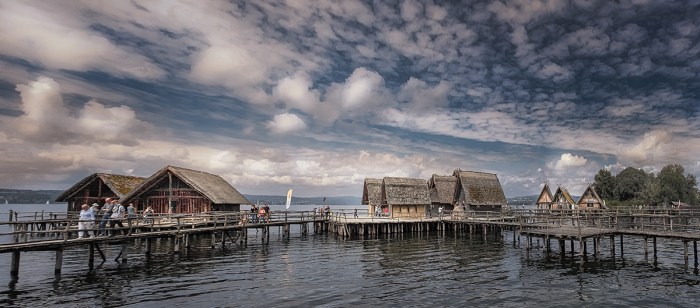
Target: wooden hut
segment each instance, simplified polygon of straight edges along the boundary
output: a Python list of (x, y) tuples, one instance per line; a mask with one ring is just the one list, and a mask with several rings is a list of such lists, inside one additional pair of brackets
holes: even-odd
[(557, 190), (553, 196), (551, 205), (551, 209), (566, 210), (571, 210), (576, 208), (576, 203), (570, 195), (567, 189), (560, 186), (559, 185)]
[(543, 188), (537, 199), (536, 204), (537, 209), (551, 209), (551, 208), (553, 197), (549, 186), (548, 183), (545, 183)]
[(388, 210), (392, 218), (398, 217), (413, 218), (424, 217), (426, 213), (426, 209), (430, 204), (430, 197), (427, 182), (422, 179), (391, 177), (384, 177), (382, 183), (381, 188), (382, 206), (388, 207)]
[(240, 211), (240, 204), (252, 204), (244, 196), (220, 176), (201, 171), (172, 166), (167, 166), (157, 172), (147, 179), (124, 198), (124, 203), (133, 202), (140, 211), (150, 205), (156, 213), (197, 213), (213, 211)]
[(377, 207), (381, 207), (382, 201), (381, 193), (382, 179), (366, 178), (364, 184), (362, 202), (363, 205), (368, 205), (368, 210), (369, 214), (375, 213)]
[(438, 215), (438, 210), (441, 206), (445, 210), (451, 211), (455, 209), (454, 207), (457, 196), (457, 192), (458, 180), (456, 176), (443, 176), (434, 174), (428, 182), (428, 186), (430, 193), (430, 198), (431, 204), (429, 210), (431, 215)]
[(457, 169), (453, 174), (457, 179), (458, 182), (457, 187), (458, 191), (456, 205), (467, 207), (471, 210), (479, 210), (500, 211), (502, 207), (507, 205), (507, 200), (498, 178), (496, 174), (470, 171), (464, 171)]
[(579, 199), (577, 203), (578, 209), (584, 210), (589, 209), (607, 209), (607, 207), (597, 193), (592, 185), (589, 185)]
[(145, 180), (145, 178), (133, 176), (102, 173), (95, 173), (86, 177), (63, 192), (56, 199), (57, 202), (68, 202), (68, 211), (80, 211), (82, 204), (89, 204), (97, 203), (103, 205), (106, 198), (122, 198)]

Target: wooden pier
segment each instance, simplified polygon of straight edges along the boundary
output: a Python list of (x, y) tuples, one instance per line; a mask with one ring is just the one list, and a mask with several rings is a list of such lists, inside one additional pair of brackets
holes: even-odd
[(253, 219), (249, 212), (221, 212), (220, 213), (183, 215), (155, 215), (150, 223), (145, 223), (141, 220), (135, 220), (131, 227), (127, 227), (127, 221), (123, 220), (124, 228), (105, 229), (115, 234), (111, 236), (95, 236), (97, 227), (89, 230), (90, 237), (80, 238), (77, 226), (78, 220), (70, 217), (61, 217), (51, 215), (44, 219), (34, 214), (35, 219), (22, 219), (14, 213), (10, 213), (10, 221), (0, 223), (11, 226), (13, 232), (0, 235), (12, 237), (12, 243), (0, 244), (0, 254), (8, 253), (12, 255), (10, 274), (13, 279), (18, 278), (21, 253), (35, 251), (56, 251), (55, 273), (60, 274), (62, 267), (63, 252), (67, 247), (78, 246), (88, 247), (88, 266), (90, 270), (94, 269), (96, 251), (104, 263), (106, 259), (99, 245), (120, 245), (121, 249), (114, 261), (127, 262), (127, 247), (134, 244), (143, 245), (146, 257), (150, 258), (154, 241), (164, 239), (172, 241), (173, 254), (179, 254), (182, 249), (189, 249), (193, 240), (210, 239), (211, 249), (218, 245), (225, 246), (227, 242), (243, 246), (247, 245), (249, 229), (261, 229), (263, 243), (269, 243), (270, 235), (270, 228), (278, 227), (283, 238), (290, 238), (291, 226), (298, 226), (302, 235), (308, 234), (310, 224), (314, 233), (326, 232), (329, 216), (323, 217), (312, 212), (285, 212), (271, 213), (268, 219), (259, 221)]
[(615, 249), (619, 247), (619, 255), (624, 256), (624, 237), (638, 237), (644, 240), (644, 256), (648, 259), (650, 241), (652, 244), (654, 263), (657, 263), (657, 239), (662, 238), (682, 241), (684, 249), (683, 254), (686, 266), (688, 266), (690, 244), (692, 243), (695, 272), (698, 272), (698, 261), (697, 242), (700, 238), (700, 209), (668, 209), (646, 208), (641, 209), (627, 208), (628, 209), (584, 211), (570, 210), (512, 210), (500, 212), (483, 212), (447, 213), (441, 217), (406, 217), (402, 218), (366, 217), (355, 217), (346, 213), (337, 213), (329, 223), (329, 230), (343, 237), (360, 237), (370, 235), (404, 233), (423, 233), (435, 231), (442, 234), (449, 232), (456, 235), (463, 234), (476, 235), (481, 233), (484, 238), (491, 233), (501, 234), (504, 230), (512, 231), (514, 244), (524, 238), (526, 251), (533, 249), (532, 239), (543, 239), (545, 251), (552, 252), (551, 241), (557, 241), (561, 256), (567, 252), (566, 241), (569, 241), (569, 252), (585, 258), (589, 253), (589, 243), (592, 249), (592, 255), (598, 257), (601, 253), (601, 240), (609, 239), (612, 259), (618, 255)]
[(526, 251), (534, 250), (533, 239), (542, 240), (547, 253), (553, 251), (551, 242), (556, 241), (559, 253), (564, 256), (569, 241), (568, 253), (584, 258), (590, 254), (597, 258), (600, 254), (601, 241), (610, 240), (610, 254), (612, 258), (624, 256), (624, 237), (635, 237), (643, 239), (644, 256), (648, 257), (650, 244), (655, 263), (657, 259), (657, 238), (682, 241), (684, 261), (688, 267), (691, 243), (694, 256), (694, 267), (697, 273), (698, 265), (697, 242), (700, 238), (700, 210), (658, 209), (638, 209), (585, 211), (547, 210), (513, 210), (498, 212), (479, 212), (453, 213), (445, 212), (443, 216), (390, 218), (385, 216), (358, 215), (356, 210), (339, 210), (327, 215), (321, 216), (313, 212), (273, 212), (268, 221), (254, 222), (248, 212), (225, 212), (189, 215), (158, 215), (151, 223), (145, 224), (141, 221), (129, 227), (113, 230), (118, 233), (122, 231), (129, 234), (110, 237), (78, 238), (77, 219), (56, 214), (21, 216), (11, 213), (9, 221), (0, 223), (11, 226), (12, 232), (0, 235), (12, 238), (11, 243), (0, 244), (0, 254), (8, 253), (12, 255), (10, 274), (15, 280), (18, 276), (21, 253), (36, 251), (56, 251), (55, 272), (60, 275), (64, 248), (75, 246), (86, 247), (90, 271), (94, 268), (96, 252), (105, 261), (100, 245), (120, 245), (121, 249), (114, 261), (127, 262), (129, 245), (143, 245), (146, 257), (150, 258), (153, 243), (163, 239), (172, 241), (172, 253), (177, 254), (190, 248), (193, 241), (205, 239), (210, 240), (211, 248), (228, 244), (247, 245), (249, 229), (262, 230), (262, 243), (269, 243), (270, 228), (278, 227), (283, 238), (289, 238), (292, 226), (298, 227), (302, 235), (308, 234), (310, 225), (315, 234), (327, 232), (343, 238), (362, 238), (396, 234), (424, 233), (478, 236), (499, 235), (506, 231), (512, 231), (513, 243), (524, 241)]

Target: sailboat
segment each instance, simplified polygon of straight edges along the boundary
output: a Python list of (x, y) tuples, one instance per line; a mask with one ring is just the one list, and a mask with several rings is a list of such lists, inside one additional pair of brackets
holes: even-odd
[(45, 204), (49, 204), (50, 203), (48, 199)]
[(9, 204), (7, 199), (5, 199), (5, 204)]
[(290, 205), (291, 205), (292, 193), (293, 190), (291, 189), (289, 189), (287, 194), (286, 205), (286, 209), (289, 209)]

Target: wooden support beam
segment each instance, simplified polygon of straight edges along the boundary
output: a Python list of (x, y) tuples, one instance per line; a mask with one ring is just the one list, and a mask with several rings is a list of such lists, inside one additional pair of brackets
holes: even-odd
[(20, 251), (13, 251), (12, 253), (11, 266), (10, 274), (12, 279), (17, 279), (18, 277), (19, 270), (20, 264)]
[(89, 244), (88, 261), (88, 267), (90, 271), (93, 271), (94, 269), (94, 255), (95, 247), (94, 249), (95, 244), (91, 244), (93, 243)]
[(686, 270), (688, 266), (688, 259), (689, 261), (688, 252), (688, 240), (683, 239), (684, 253), (684, 259)]
[(55, 261), (55, 267), (54, 274), (57, 275), (61, 275), (63, 256), (63, 249), (59, 249), (54, 253), (56, 254)]
[(623, 236), (624, 235), (620, 234), (620, 256), (621, 258), (624, 257), (624, 247)]

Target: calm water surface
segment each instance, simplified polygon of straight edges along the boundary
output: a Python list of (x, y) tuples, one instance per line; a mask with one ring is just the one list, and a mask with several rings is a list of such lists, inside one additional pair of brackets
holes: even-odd
[[(646, 261), (641, 250), (641, 240), (625, 237), (625, 256), (612, 259), (607, 241), (602, 241), (602, 257), (581, 262), (578, 257), (567, 256), (562, 260), (557, 253), (547, 256), (541, 248), (526, 253), (523, 242), (519, 247), (512, 242), (512, 234), (505, 232), (501, 236), (477, 237), (432, 234), (395, 236), (376, 239), (338, 239), (331, 235), (300, 235), (298, 227), (292, 227), (291, 239), (282, 239), (277, 228), (272, 228), (270, 244), (261, 245), (261, 233), (249, 232), (248, 247), (230, 246), (224, 249), (193, 248), (188, 255), (173, 257), (167, 240), (156, 245), (157, 252), (147, 263), (141, 246), (129, 246), (129, 262), (122, 264), (112, 261), (118, 252), (118, 247), (104, 247), (108, 261), (89, 274), (87, 270), (87, 247), (71, 248), (64, 253), (63, 273), (58, 277), (53, 275), (54, 252), (22, 252), (19, 281), (9, 281), (10, 254), (0, 255), (0, 306), (38, 307), (44, 305), (73, 307), (112, 306), (157, 307), (273, 307), (306, 306), (344, 307), (353, 306), (432, 306), (569, 307), (573, 306), (608, 307), (620, 306), (697, 307), (700, 303), (700, 277), (684, 267), (682, 243), (659, 239), (659, 262)], [(66, 205), (40, 205), (46, 212), (63, 210)], [(0, 218), (4, 221), (11, 206), (0, 204)], [(22, 211), (33, 209), (24, 205)], [(9, 230), (2, 225), (3, 234)]]

